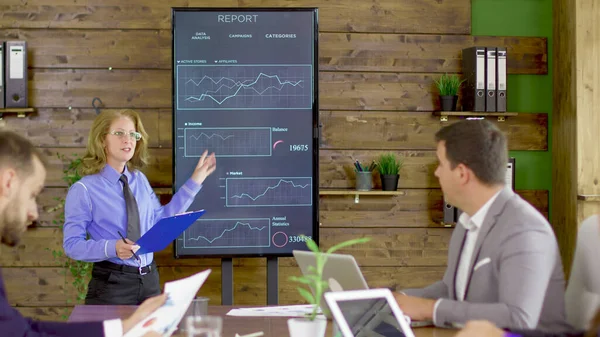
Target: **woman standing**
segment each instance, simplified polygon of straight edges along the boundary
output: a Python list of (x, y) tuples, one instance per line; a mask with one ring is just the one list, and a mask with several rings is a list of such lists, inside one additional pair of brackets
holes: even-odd
[(138, 305), (148, 298), (160, 294), (159, 277), (152, 253), (136, 255), (139, 259), (135, 258), (133, 252), (140, 248), (134, 242), (162, 218), (186, 211), (201, 188), (204, 181), (217, 167), (214, 153), (209, 156), (204, 152), (190, 177), (174, 195), (170, 203), (162, 207), (145, 176), (140, 170), (148, 164), (148, 137), (137, 112), (130, 110), (105, 110), (97, 116), (90, 130), (86, 153), (82, 160), (82, 179), (72, 185), (68, 192), (65, 204), (65, 217), (63, 246), (66, 254), (71, 258), (94, 263), (85, 304), (111, 304)]

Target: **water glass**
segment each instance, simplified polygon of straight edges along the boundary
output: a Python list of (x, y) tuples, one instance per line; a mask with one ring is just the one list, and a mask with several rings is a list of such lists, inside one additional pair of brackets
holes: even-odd
[(221, 337), (222, 333), (222, 318), (219, 316), (190, 316), (186, 318), (186, 329), (187, 337)]
[(185, 331), (186, 327), (186, 321), (187, 317), (199, 316), (203, 316), (208, 314), (208, 307), (209, 297), (198, 297), (193, 299), (185, 314), (183, 315), (182, 319), (179, 324), (178, 329), (181, 331)]

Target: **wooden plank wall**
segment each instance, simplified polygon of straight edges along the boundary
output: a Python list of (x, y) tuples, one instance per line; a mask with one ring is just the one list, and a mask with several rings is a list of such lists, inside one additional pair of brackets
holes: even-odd
[[(62, 234), (53, 222), (60, 214), (52, 209), (58, 197), (64, 197), (66, 190), (61, 177), (65, 164), (55, 154), (70, 156), (83, 154), (89, 128), (95, 115), (91, 105), (93, 97), (100, 97), (107, 109), (134, 108), (142, 113), (145, 125), (151, 136), (152, 165), (146, 172), (154, 188), (171, 187), (171, 53), (170, 8), (181, 6), (319, 6), (320, 44), (319, 49), (320, 113), (323, 129), (320, 188), (352, 188), (354, 184), (351, 160), (371, 160), (383, 151), (393, 151), (406, 158), (399, 183), (406, 195), (363, 197), (358, 205), (351, 196), (322, 196), (320, 200), (322, 245), (326, 247), (345, 239), (367, 235), (375, 238), (368, 244), (343, 251), (355, 255), (371, 287), (419, 287), (441, 278), (446, 262), (447, 245), (452, 229), (442, 227), (442, 195), (433, 173), (436, 161), (432, 134), (444, 124), (430, 113), (439, 107), (433, 81), (442, 73), (460, 73), (460, 49), (475, 45), (506, 46), (509, 52), (508, 73), (513, 74), (547, 74), (547, 42), (545, 38), (527, 37), (470, 37), (471, 0), (293, 1), (289, 0), (235, 1), (90, 0), (82, 4), (72, 0), (4, 0), (0, 15), (0, 39), (25, 39), (30, 47), (30, 99), (37, 113), (27, 118), (8, 117), (0, 122), (0, 126), (21, 132), (43, 149), (50, 162), (46, 189), (41, 198), (41, 227), (28, 232), (22, 244), (14, 250), (0, 248), (0, 259), (11, 302), (26, 314), (54, 320), (72, 305), (73, 293), (64, 283), (59, 261), (55, 261), (48, 250), (61, 248)], [(509, 136), (511, 150), (547, 150), (547, 114), (542, 111), (509, 118), (499, 125)], [(220, 304), (220, 261), (216, 259), (173, 260), (171, 250), (157, 255), (162, 282), (179, 278), (209, 267), (214, 271), (200, 293), (211, 298), (211, 304)], [(266, 304), (266, 265), (264, 259), (234, 259), (235, 304)], [(300, 273), (291, 258), (280, 259), (280, 304), (297, 303), (302, 301), (286, 277)], [(517, 191), (548, 216), (548, 191)]]
[(600, 98), (594, 92), (599, 88), (600, 78), (600, 21), (600, 11), (596, 1), (590, 0), (579, 1), (575, 3), (563, 0), (555, 0), (553, 4), (554, 35), (555, 41), (553, 71), (553, 176), (552, 186), (555, 195), (562, 197), (552, 199), (553, 211), (552, 223), (558, 238), (566, 273), (570, 272), (570, 267), (577, 240), (577, 228), (587, 217), (600, 213), (600, 187), (598, 183), (599, 165), (600, 160), (596, 145), (600, 139), (600, 135), (597, 131), (600, 126), (600, 118), (597, 112), (597, 108)]

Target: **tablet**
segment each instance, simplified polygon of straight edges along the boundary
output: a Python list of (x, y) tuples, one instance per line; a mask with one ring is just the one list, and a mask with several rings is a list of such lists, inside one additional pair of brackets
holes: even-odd
[(328, 305), (332, 315), (343, 337), (414, 337), (414, 333), (394, 298), (392, 292), (388, 289), (382, 289), (357, 290), (338, 292), (329, 292), (325, 294), (325, 299)]

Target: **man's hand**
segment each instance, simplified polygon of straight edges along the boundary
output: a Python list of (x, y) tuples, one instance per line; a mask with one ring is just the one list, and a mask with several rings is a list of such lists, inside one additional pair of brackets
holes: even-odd
[(464, 328), (459, 331), (454, 337), (478, 337), (482, 336), (489, 337), (504, 337), (504, 331), (498, 328), (493, 324), (487, 321), (468, 321)]
[(416, 297), (406, 295), (399, 293), (395, 293), (394, 296), (399, 306), (405, 315), (408, 315), (413, 321), (433, 320), (433, 313), (435, 304), (435, 300)]
[(143, 335), (143, 337), (162, 337), (162, 334), (159, 333), (154, 331), (150, 331)]
[(126, 238), (127, 243), (126, 243), (121, 240), (117, 240), (116, 245), (115, 247), (117, 256), (121, 259), (124, 260), (130, 259), (133, 255), (132, 251), (133, 252), (135, 252), (141, 247), (137, 245), (132, 241)]
[(193, 172), (191, 177), (194, 182), (198, 184), (202, 184), (206, 178), (215, 171), (216, 167), (216, 163), (215, 154), (213, 153), (209, 156), (207, 156), (207, 151), (205, 150), (202, 155), (198, 162), (196, 167)]
[[(123, 327), (123, 334), (126, 334), (132, 328), (137, 324), (144, 319), (158, 308), (166, 302), (167, 295), (163, 293), (163, 294), (153, 297), (149, 298), (142, 303), (130, 317), (122, 321)], [(153, 336), (152, 334), (148, 336)]]

